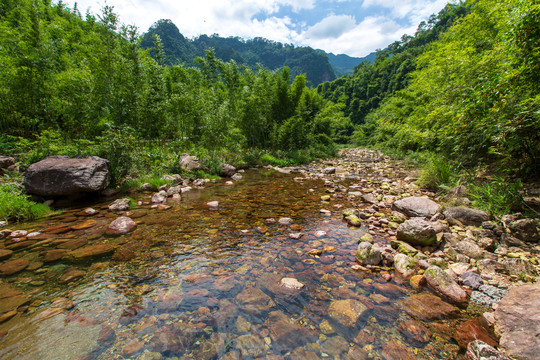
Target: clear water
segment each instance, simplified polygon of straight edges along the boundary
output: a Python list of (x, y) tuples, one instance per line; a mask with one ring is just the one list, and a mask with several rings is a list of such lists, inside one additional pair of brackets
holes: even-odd
[[(16, 250), (12, 258), (25, 258), (35, 263), (42, 261), (45, 253), (67, 239), (88, 239), (88, 245), (107, 243), (116, 247), (116, 253), (84, 263), (57, 261), (4, 278), (3, 283), (24, 293), (28, 300), (14, 317), (0, 325), (0, 329), (9, 331), (0, 342), (0, 358), (5, 359), (110, 359), (136, 358), (147, 359), (187, 358), (344, 359), (452, 359), (458, 354), (459, 348), (451, 337), (455, 325), (466, 318), (463, 312), (449, 319), (439, 318), (428, 321), (403, 310), (403, 302), (416, 292), (407, 283), (394, 279), (386, 281), (389, 269), (367, 272), (353, 271), (356, 245), (368, 227), (349, 228), (334, 205), (347, 205), (342, 199), (334, 198), (326, 204), (319, 199), (326, 191), (323, 180), (293, 181), (300, 175), (261, 170), (248, 172), (233, 186), (227, 186), (221, 181), (183, 195), (183, 199), (166, 210), (152, 209), (150, 205), (137, 206), (131, 213), (138, 225), (135, 231), (119, 237), (102, 235), (110, 221), (117, 216), (108, 212), (105, 203), (95, 207), (100, 213), (90, 217), (80, 215), (80, 208), (42, 222), (23, 224), (24, 229), (39, 230), (62, 224), (78, 225), (92, 218), (97, 223), (86, 229), (69, 231), (36, 241), (31, 247)], [(367, 309), (352, 324), (344, 325), (329, 313), (329, 306), (338, 300), (354, 299)], [(59, 276), (72, 269), (84, 270), (85, 276), (68, 284), (58, 284)], [(306, 286), (299, 290), (285, 288), (279, 284), (284, 277), (295, 278)], [(75, 306), (68, 310), (55, 309), (54, 299), (69, 298)], [(290, 225), (266, 224), (264, 219), (290, 217), (295, 221)], [(415, 337), (405, 324), (419, 326), (428, 333)], [(324, 248), (326, 252), (319, 256), (309, 255), (307, 251)], [(210, 201), (219, 201), (219, 207), (213, 210), (205, 204)], [(292, 239), (288, 235), (299, 232), (305, 233), (299, 240)], [(324, 208), (332, 211), (332, 216), (326, 216), (319, 211)], [(149, 195), (138, 195), (136, 200), (149, 201)], [(385, 241), (382, 233), (375, 241)]]

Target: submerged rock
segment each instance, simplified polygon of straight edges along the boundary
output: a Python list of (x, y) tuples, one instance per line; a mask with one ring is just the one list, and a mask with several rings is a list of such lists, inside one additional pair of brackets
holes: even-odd
[(401, 308), (410, 315), (419, 319), (429, 320), (444, 319), (455, 316), (459, 313), (459, 309), (456, 307), (443, 301), (439, 297), (425, 293), (419, 293), (402, 300), (398, 303)]
[(30, 263), (29, 260), (25, 259), (14, 259), (6, 262), (0, 265), (0, 276), (9, 276), (24, 270)]
[(345, 300), (339, 300), (333, 301), (330, 305), (328, 309), (328, 314), (333, 320), (346, 327), (352, 327), (356, 326), (357, 321), (368, 308), (362, 303), (356, 300), (352, 299), (347, 299)]
[(275, 306), (274, 301), (267, 295), (259, 289), (254, 287), (246, 287), (243, 291), (236, 296), (236, 300), (244, 311), (250, 314), (253, 314), (261, 312), (266, 311)]

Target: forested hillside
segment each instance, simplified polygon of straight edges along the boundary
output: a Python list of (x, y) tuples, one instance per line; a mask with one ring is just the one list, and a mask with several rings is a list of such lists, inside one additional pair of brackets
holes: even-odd
[[(516, 0), (501, 2), (493, 0), (476, 0), (464, 3), (469, 13), (443, 33), (416, 58), (416, 69), (401, 86), (396, 86), (393, 91), (401, 89), (383, 100), (380, 106), (365, 117), (365, 124), (357, 131), (357, 142), (364, 144), (383, 144), (388, 147), (405, 151), (428, 150), (443, 154), (468, 166), (477, 166), (482, 163), (494, 165), (501, 171), (538, 177), (540, 170), (540, 5), (530, 1)], [(351, 112), (351, 118), (358, 123), (362, 121)], [(377, 61), (372, 71), (378, 68)], [(327, 98), (338, 100), (332, 95)]]
[(292, 79), (288, 68), (272, 71), (239, 67), (234, 61), (222, 62), (211, 51), (196, 60), (196, 66), (182, 65), (167, 66), (163, 43), (156, 37), (154, 41), (155, 60), (139, 47), (140, 41), (135, 28), (121, 24), (112, 7), (106, 5), (100, 14), (83, 16), (75, 9), (45, 1), (22, 0), (3, 3), (0, 18), (0, 153), (21, 153), (22, 161), (31, 162), (52, 154), (82, 155), (89, 154), (103, 156), (112, 162), (116, 182), (124, 182), (127, 175), (148, 171), (158, 172), (176, 166), (180, 152), (189, 150), (202, 155), (210, 162), (207, 168), (228, 156), (238, 163), (257, 163), (263, 155), (272, 160), (271, 154), (284, 157), (308, 158), (334, 152), (334, 140), (343, 141), (352, 130), (340, 107), (333, 104), (306, 86), (306, 77), (302, 75)]
[(332, 82), (327, 82), (318, 86), (318, 91), (326, 98), (346, 105), (345, 112), (354, 124), (362, 124), (366, 115), (378, 107), (382, 99), (405, 87), (409, 84), (409, 74), (416, 69), (418, 56), (423, 53), (429, 44), (435, 40), (458, 19), (468, 12), (468, 6), (465, 2), (455, 5), (449, 3), (437, 16), (432, 15), (428, 21), (420, 23), (414, 36), (403, 35), (400, 41), (396, 41), (384, 49), (376, 52), (374, 62), (364, 61), (355, 68), (354, 74), (344, 76)]
[(141, 47), (145, 49), (150, 49), (150, 54), (155, 58), (154, 43), (154, 36), (159, 36), (163, 45), (164, 55), (164, 64), (171, 65), (184, 63), (189, 66), (194, 65), (196, 57), (202, 57), (208, 50), (213, 49), (216, 57), (220, 60), (226, 62), (233, 60), (239, 65), (244, 65), (255, 71), (259, 64), (270, 70), (276, 70), (285, 67), (289, 67), (292, 78), (305, 73), (308, 83), (315, 86), (325, 81), (335, 80), (336, 76), (326, 54), (307, 47), (297, 47), (261, 38), (256, 38), (249, 40), (244, 40), (238, 37), (223, 38), (215, 34), (210, 36), (202, 35), (191, 40), (184, 37), (174, 23), (169, 20), (159, 20), (142, 36)]

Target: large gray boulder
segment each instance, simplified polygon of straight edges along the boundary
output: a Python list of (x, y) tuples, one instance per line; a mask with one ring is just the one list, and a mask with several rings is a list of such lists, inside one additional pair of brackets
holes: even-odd
[(525, 285), (512, 288), (505, 297), (501, 300), (495, 313), (495, 333), (500, 336), (500, 348), (505, 355), (517, 360), (531, 360), (539, 358), (540, 340), (540, 298), (540, 283), (536, 283), (532, 285)]
[(393, 203), (394, 208), (398, 211), (410, 217), (416, 217), (431, 218), (441, 210), (441, 206), (435, 202), (426, 197), (407, 197), (397, 201)]
[(416, 217), (406, 221), (398, 226), (397, 231), (397, 238), (410, 244), (414, 245), (427, 246), (432, 245), (436, 243), (436, 230), (433, 223), (428, 221), (422, 218)]
[(28, 193), (47, 197), (64, 196), (72, 196), (104, 190), (108, 185), (110, 181), (110, 164), (108, 160), (96, 156), (79, 158), (72, 158), (65, 156), (51, 156), (29, 166), (25, 174), (24, 185)]
[(489, 220), (489, 215), (485, 212), (481, 210), (473, 209), (462, 206), (454, 207), (447, 209), (444, 213), (447, 220), (450, 224), (457, 225), (465, 225), (480, 226), (484, 222)]

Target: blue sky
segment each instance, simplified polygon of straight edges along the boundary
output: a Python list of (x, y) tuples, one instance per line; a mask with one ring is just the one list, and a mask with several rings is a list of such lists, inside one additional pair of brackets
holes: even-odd
[(308, 46), (337, 54), (362, 57), (379, 48), (383, 48), (392, 42), (400, 39), (403, 34), (414, 34), (419, 22), (428, 19), (431, 14), (438, 13), (449, 0), (107, 0), (64, 0), (70, 7), (77, 1), (78, 8), (84, 14), (88, 8), (93, 13), (99, 13), (101, 8), (106, 4), (113, 6), (120, 17), (121, 22), (136, 25), (141, 33), (145, 31), (158, 19), (170, 19), (176, 24), (183, 35), (190, 38), (203, 34), (211, 35), (215, 33), (224, 36), (238, 36), (244, 38), (262, 37), (276, 41), (299, 46)]

